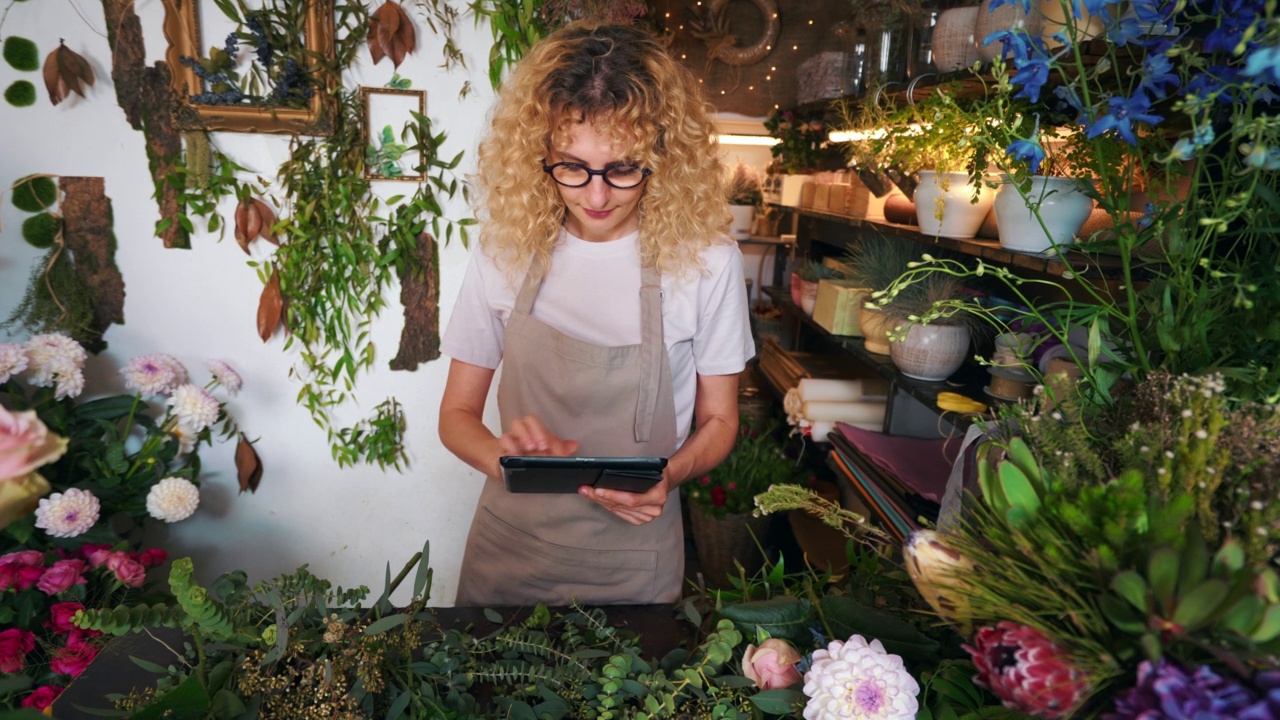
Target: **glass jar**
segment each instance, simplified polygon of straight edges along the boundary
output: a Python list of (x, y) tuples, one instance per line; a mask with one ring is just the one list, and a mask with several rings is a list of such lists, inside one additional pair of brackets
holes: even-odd
[(901, 2), (894, 0), (876, 0), (865, 7), (864, 27), (868, 39), (866, 70), (864, 74), (864, 85), (868, 88), (907, 80), (910, 61), (911, 20), (909, 8)]

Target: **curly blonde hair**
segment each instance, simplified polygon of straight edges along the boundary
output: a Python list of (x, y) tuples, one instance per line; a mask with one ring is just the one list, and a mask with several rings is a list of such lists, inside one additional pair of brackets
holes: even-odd
[(658, 39), (638, 27), (582, 21), (557, 30), (531, 49), (504, 84), (492, 113), (489, 132), (478, 148), (477, 215), (485, 222), (481, 247), (504, 266), (512, 279), (536, 262), (547, 263), (559, 235), (567, 211), (553, 180), (541, 168), (554, 146), (565, 144), (573, 126), (586, 121), (609, 133), (630, 160), (653, 171), (641, 200), (640, 250), (642, 263), (654, 263), (662, 272), (678, 274), (700, 266), (699, 251), (711, 244), (725, 241), (729, 223), (723, 167), (712, 131), (711, 108), (691, 74), (671, 57)]

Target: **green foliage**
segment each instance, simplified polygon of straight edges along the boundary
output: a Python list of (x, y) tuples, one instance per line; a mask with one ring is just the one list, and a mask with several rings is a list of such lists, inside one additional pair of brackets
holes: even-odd
[(495, 90), (500, 87), (504, 72), (516, 62), (549, 31), (538, 11), (539, 3), (517, 0), (472, 0), (469, 9), (475, 16), (478, 24), (481, 18), (488, 18), (494, 42), (489, 55), (489, 80)]
[(43, 212), (26, 219), (22, 226), (22, 236), (31, 245), (39, 249), (47, 249), (51, 247), (62, 229), (62, 217), (47, 212)]
[(787, 455), (788, 442), (783, 439), (781, 424), (774, 418), (761, 422), (744, 415), (740, 421), (738, 436), (727, 458), (703, 477), (691, 480), (681, 485), (682, 495), (714, 517), (722, 517), (728, 513), (745, 513), (754, 510), (754, 497), (776, 484), (787, 484), (795, 481), (801, 473), (796, 459)]
[(19, 71), (35, 71), (39, 69), (39, 59), (37, 47), (34, 42), (26, 38), (18, 36), (7, 36), (3, 44), (3, 57), (10, 66)]
[(391, 126), (387, 125), (382, 130), (378, 137), (378, 143), (367, 146), (365, 164), (376, 177), (399, 178), (405, 175), (399, 163), (408, 149), (407, 145), (397, 141)]
[(802, 280), (809, 282), (818, 282), (824, 279), (833, 279), (840, 276), (839, 271), (820, 262), (815, 260), (808, 260), (798, 265), (795, 270), (796, 275)]
[(14, 184), (11, 198), (14, 206), (21, 210), (33, 213), (40, 212), (52, 206), (57, 198), (57, 185), (51, 177), (43, 175), (32, 175), (21, 179)]
[(151, 604), (141, 604), (102, 609), (86, 609), (77, 614), (73, 619), (77, 627), (116, 636), (140, 632), (149, 627), (180, 627), (185, 625), (191, 620), (184, 610), (161, 603)]
[(775, 159), (775, 164), (785, 173), (805, 173), (817, 170), (822, 160), (824, 147), (827, 140), (827, 132), (821, 116), (799, 117), (788, 110), (778, 110), (765, 121), (764, 125), (770, 136), (781, 141), (771, 147), (771, 153)]
[(28, 107), (34, 105), (36, 98), (36, 93), (34, 85), (28, 81), (24, 80), (19, 80), (12, 83), (5, 91), (4, 95), (7, 102), (16, 107)]
[(34, 262), (22, 300), (0, 327), (11, 328), (22, 328), (32, 333), (57, 332), (65, 333), (83, 344), (90, 343), (98, 338), (92, 327), (94, 313), (92, 295), (77, 273), (72, 255), (59, 245)]

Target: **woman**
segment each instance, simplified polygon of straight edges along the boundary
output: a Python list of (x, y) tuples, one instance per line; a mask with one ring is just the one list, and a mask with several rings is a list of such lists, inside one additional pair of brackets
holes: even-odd
[[(737, 376), (752, 354), (741, 254), (725, 233), (729, 222), (721, 164), (712, 138), (708, 107), (691, 75), (672, 60), (656, 38), (634, 27), (577, 23), (547, 36), (516, 67), (500, 94), (479, 153), (478, 194), (485, 226), (441, 347), (452, 359), (440, 413), (440, 436), (446, 448), (488, 477), (469, 533), (457, 598), (458, 605), (654, 603), (679, 598), (684, 554), (677, 485), (718, 465), (732, 447), (737, 427)], [(499, 458), (506, 455), (670, 457), (661, 481), (645, 494), (581, 487), (578, 495), (509, 494), (502, 483)], [(497, 365), (503, 366), (497, 394), (503, 433), (495, 437), (481, 418)]]

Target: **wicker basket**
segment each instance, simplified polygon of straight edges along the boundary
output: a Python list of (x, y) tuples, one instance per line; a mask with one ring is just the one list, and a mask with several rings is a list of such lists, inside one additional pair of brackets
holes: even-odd
[(745, 573), (749, 577), (757, 573), (763, 565), (764, 557), (760, 547), (766, 547), (766, 536), (773, 519), (769, 516), (756, 517), (749, 513), (737, 514), (727, 514), (721, 519), (705, 513), (699, 505), (690, 502), (689, 511), (693, 539), (704, 579), (708, 587), (730, 587), (728, 577), (737, 575), (734, 559), (743, 565)]

